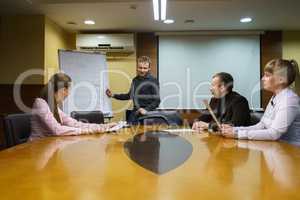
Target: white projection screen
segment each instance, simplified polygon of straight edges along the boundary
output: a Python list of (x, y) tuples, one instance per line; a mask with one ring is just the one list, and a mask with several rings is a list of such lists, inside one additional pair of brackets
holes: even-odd
[(213, 35), (209, 36), (199, 35), (159, 35), (159, 57), (158, 74), (160, 85), (161, 101), (160, 108), (169, 109), (201, 109), (205, 107), (201, 100), (211, 98), (210, 88), (210, 84), (213, 74), (220, 72), (226, 72), (231, 74), (234, 79), (234, 90), (247, 98), (251, 109), (261, 109), (260, 96), (260, 39), (259, 35)]

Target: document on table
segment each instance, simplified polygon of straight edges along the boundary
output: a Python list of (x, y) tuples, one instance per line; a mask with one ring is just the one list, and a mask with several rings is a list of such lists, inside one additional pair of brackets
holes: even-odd
[(181, 129), (167, 129), (163, 130), (171, 133), (189, 132), (197, 132), (195, 130), (188, 128), (183, 128)]

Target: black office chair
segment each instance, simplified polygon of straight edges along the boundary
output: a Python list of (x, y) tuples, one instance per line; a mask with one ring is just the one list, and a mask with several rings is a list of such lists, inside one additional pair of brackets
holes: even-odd
[(31, 125), (30, 121), (32, 115), (28, 113), (24, 113), (22, 114), (11, 114), (5, 117), (4, 120), (4, 128), (6, 143), (6, 147), (9, 147), (14, 146), (18, 144), (25, 143), (28, 139), (31, 133)]
[(183, 121), (177, 111), (149, 111), (146, 115), (139, 118), (138, 120), (139, 124), (148, 125), (160, 124), (173, 125), (179, 126), (183, 124)]
[(100, 111), (72, 111), (71, 113), (71, 117), (77, 120), (88, 123), (93, 123), (100, 124), (104, 123), (104, 116), (102, 112)]
[(251, 110), (250, 115), (250, 125), (254, 125), (258, 123), (258, 121), (259, 123), (264, 113), (264, 111), (259, 111)]
[(143, 116), (138, 119), (138, 124), (147, 125), (169, 125), (169, 123), (167, 119), (163, 116)]

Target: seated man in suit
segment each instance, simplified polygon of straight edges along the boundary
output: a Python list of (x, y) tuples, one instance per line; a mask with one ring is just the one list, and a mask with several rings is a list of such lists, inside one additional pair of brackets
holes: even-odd
[(129, 117), (128, 122), (131, 123), (137, 123), (139, 117), (145, 115), (149, 111), (153, 111), (159, 106), (160, 102), (159, 87), (159, 83), (157, 79), (150, 74), (150, 68), (151, 62), (150, 58), (146, 56), (143, 56), (139, 58), (138, 57), (137, 75), (132, 81), (130, 89), (128, 93), (122, 94), (113, 94), (108, 88), (106, 91), (107, 96), (120, 100), (126, 100), (133, 99), (133, 111)]
[[(223, 72), (214, 75), (212, 81), (210, 89), (213, 97), (210, 101), (210, 105), (218, 120), (222, 123), (227, 123), (232, 124), (235, 126), (242, 126), (250, 124), (250, 112), (248, 103), (247, 99), (236, 92), (232, 91), (233, 87), (233, 78), (230, 74)], [(211, 116), (208, 111), (200, 115), (199, 121), (195, 122), (194, 123), (192, 128), (195, 130), (201, 131), (209, 129), (214, 131), (218, 131), (218, 127)]]

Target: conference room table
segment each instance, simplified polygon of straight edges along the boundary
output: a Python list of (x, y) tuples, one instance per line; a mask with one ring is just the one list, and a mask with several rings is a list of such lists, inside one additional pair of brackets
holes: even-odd
[(50, 199), (94, 200), (104, 199), (109, 200), (156, 199), (160, 200), (227, 199), (249, 200), (254, 199), (289, 199), (300, 199), (300, 148), (282, 142), (252, 141), (229, 139), (210, 133), (196, 133), (185, 130), (177, 130), (177, 132), (167, 132), (165, 126), (135, 126), (112, 133), (77, 136), (49, 137), (29, 142), (4, 150), (0, 152), (0, 199), (35, 199), (39, 200)]

